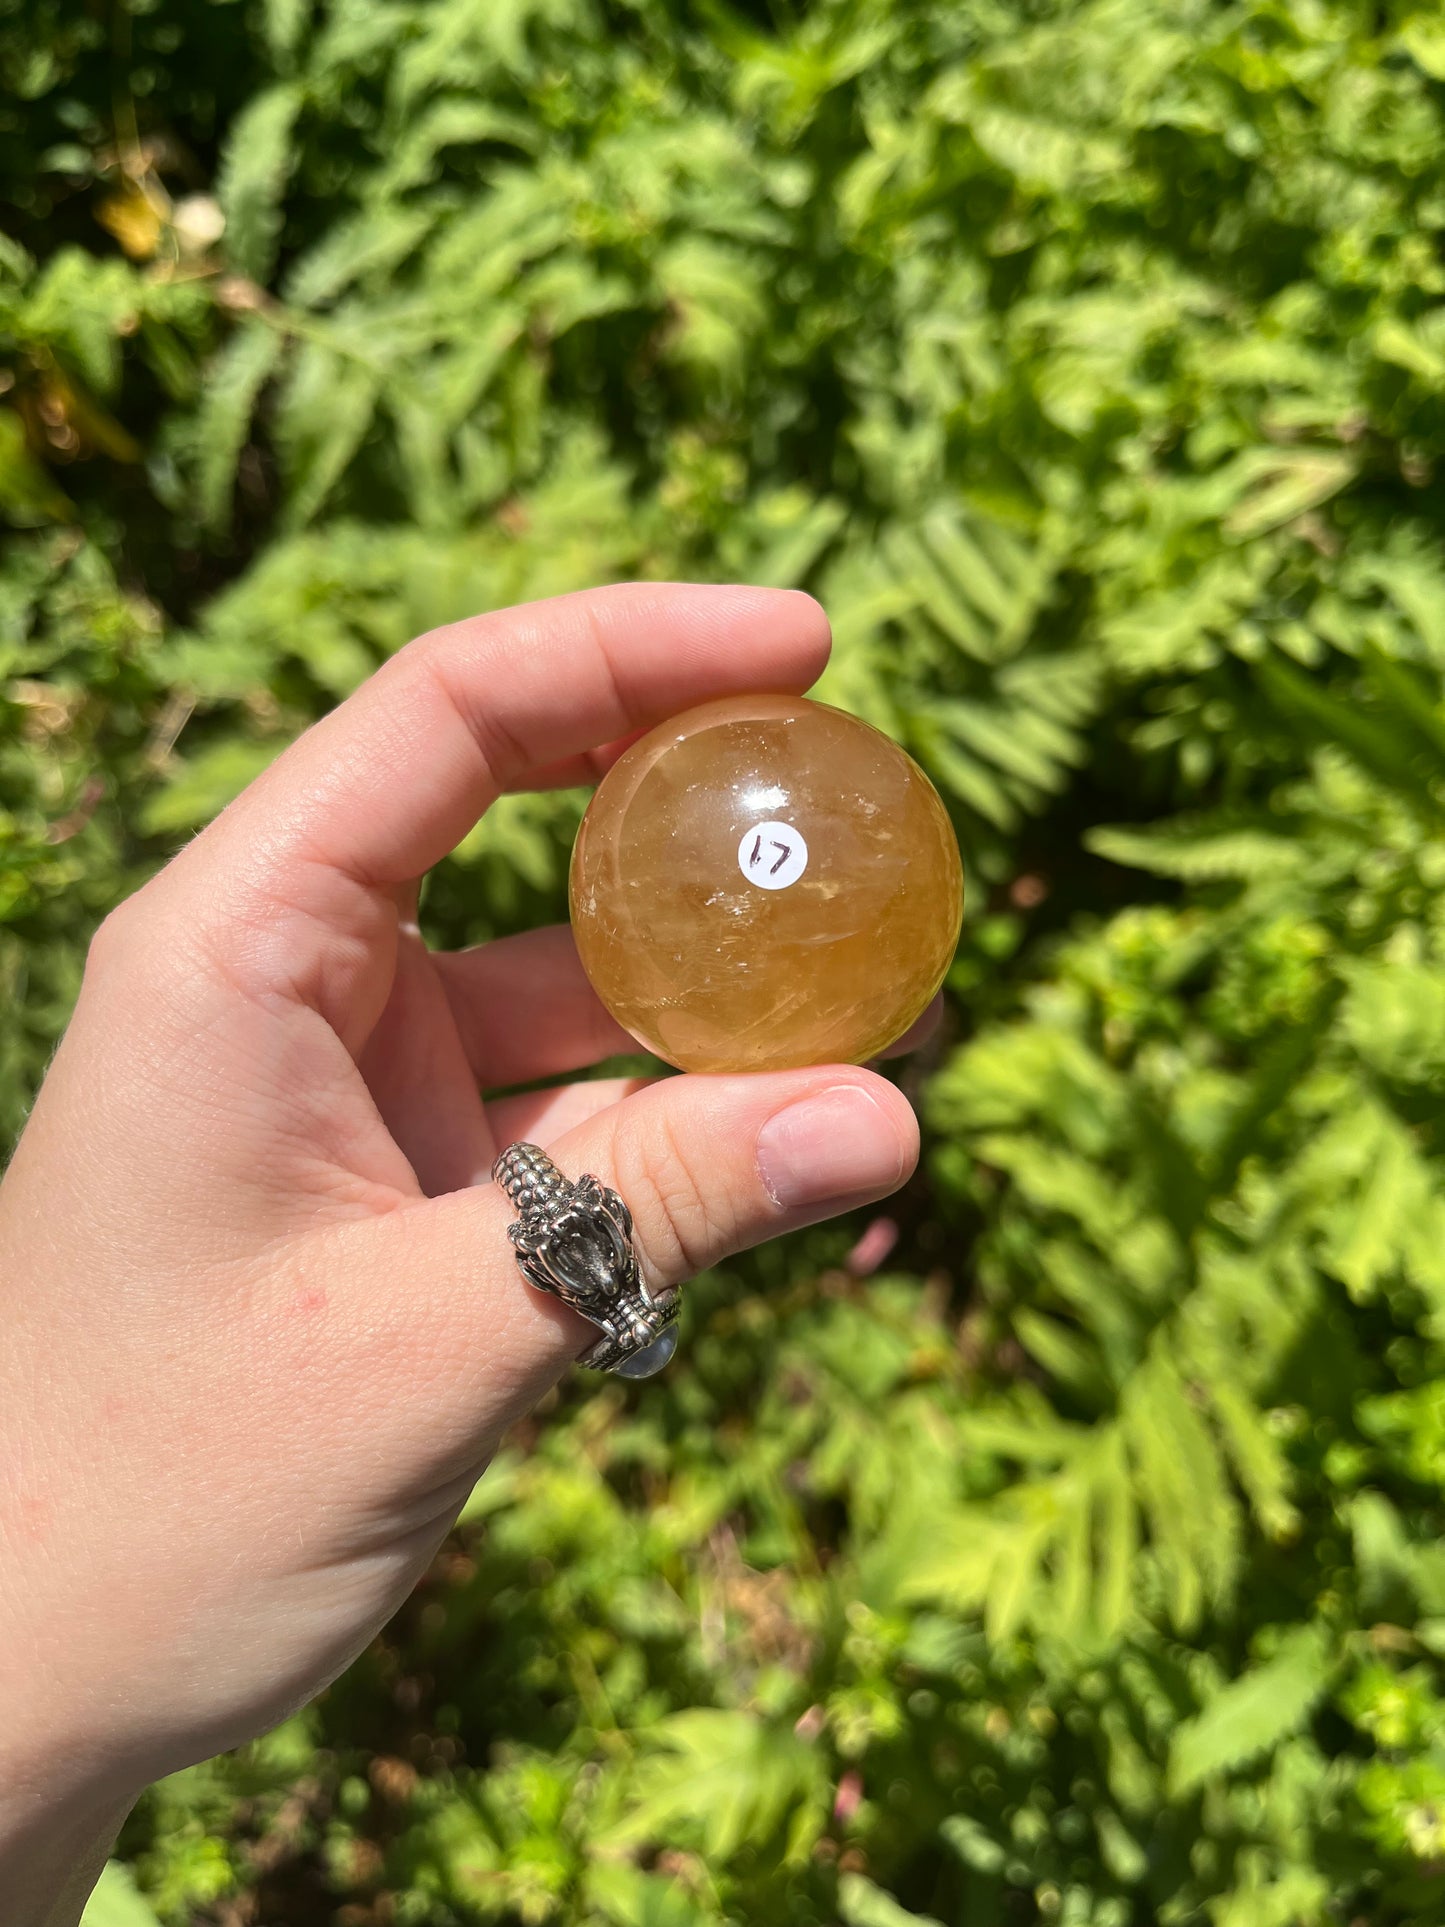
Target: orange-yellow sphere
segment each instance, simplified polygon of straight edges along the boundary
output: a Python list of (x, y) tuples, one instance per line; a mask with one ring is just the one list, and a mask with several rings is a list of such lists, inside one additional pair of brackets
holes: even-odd
[(607, 1008), (649, 1051), (689, 1071), (763, 1070), (869, 1059), (905, 1032), (933, 998), (953, 957), (961, 922), (964, 881), (958, 847), (946, 810), (924, 773), (891, 739), (845, 712), (799, 697), (761, 695), (718, 699), (675, 717), (633, 745), (602, 780), (579, 830), (570, 869), (571, 920), (585, 971)]

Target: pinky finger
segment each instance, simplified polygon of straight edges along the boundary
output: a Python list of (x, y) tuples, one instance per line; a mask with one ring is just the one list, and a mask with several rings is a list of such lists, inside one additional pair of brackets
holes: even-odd
[(941, 1025), (944, 1009), (944, 1001), (941, 993), (936, 995), (906, 1032), (883, 1050), (874, 1061), (884, 1061), (901, 1057), (921, 1048), (933, 1040)]

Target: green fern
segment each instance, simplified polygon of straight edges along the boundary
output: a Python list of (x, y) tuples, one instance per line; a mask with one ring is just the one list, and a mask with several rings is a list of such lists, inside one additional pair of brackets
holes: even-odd
[(1269, 1660), (1225, 1685), (1194, 1718), (1179, 1728), (1171, 1745), (1169, 1766), (1170, 1788), (1177, 1795), (1188, 1795), (1208, 1779), (1258, 1759), (1303, 1725), (1328, 1690), (1335, 1667), (1334, 1644), (1326, 1628), (1312, 1625), (1296, 1629)]
[[(793, 12), (536, 0), (188, 8), (159, 0), (99, 47), (87, 15), (0, 18), (10, 242), (0, 243), (0, 504), (19, 528), (0, 563), (0, 1129), (13, 1136), (72, 1002), (93, 923), (268, 758), (414, 633), (511, 602), (625, 576), (765, 580), (819, 593), (836, 631), (824, 693), (897, 735), (935, 780), (965, 843), (970, 900), (943, 1039), (903, 1075), (930, 1125), (924, 1176), (884, 1218), (780, 1241), (692, 1284), (685, 1344), (666, 1382), (565, 1392), (493, 1467), (418, 1597), (307, 1720), (149, 1793), (118, 1849), (157, 1919), (334, 1909), (414, 1926), (1040, 1919), (1078, 1927), (1322, 1927), (1337, 1915), (1405, 1927), (1445, 1908), (1445, 1568), (1441, 819), (1445, 654), (1439, 233), (1445, 43), (1431, 10), (1069, 0), (1040, 7), (827, 0)], [(509, 797), (426, 884), (428, 934), (455, 945), (558, 918), (579, 795)]]
[(218, 197), (226, 222), (226, 251), (234, 271), (258, 283), (267, 280), (274, 262), (283, 219), (281, 203), (294, 158), (292, 135), (304, 99), (297, 85), (285, 81), (256, 96), (237, 119), (230, 134), (218, 182)]

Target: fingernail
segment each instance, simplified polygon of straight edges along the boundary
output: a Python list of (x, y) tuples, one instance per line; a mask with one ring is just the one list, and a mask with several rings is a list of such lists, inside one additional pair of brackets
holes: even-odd
[(783, 1109), (765, 1123), (757, 1140), (757, 1165), (765, 1187), (779, 1207), (789, 1209), (853, 1197), (876, 1196), (895, 1188), (905, 1174), (897, 1127), (870, 1093), (856, 1086), (838, 1086)]

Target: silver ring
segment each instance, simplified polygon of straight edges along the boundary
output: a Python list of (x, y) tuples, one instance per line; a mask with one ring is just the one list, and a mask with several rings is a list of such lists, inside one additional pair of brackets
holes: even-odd
[(640, 1276), (634, 1247), (632, 1215), (620, 1195), (588, 1173), (570, 1182), (536, 1145), (518, 1142), (497, 1157), (492, 1172), (520, 1214), (508, 1228), (520, 1268), (530, 1285), (557, 1297), (601, 1329), (603, 1336), (579, 1355), (578, 1364), (639, 1380), (661, 1371), (676, 1350), (681, 1293), (675, 1286), (653, 1293)]

